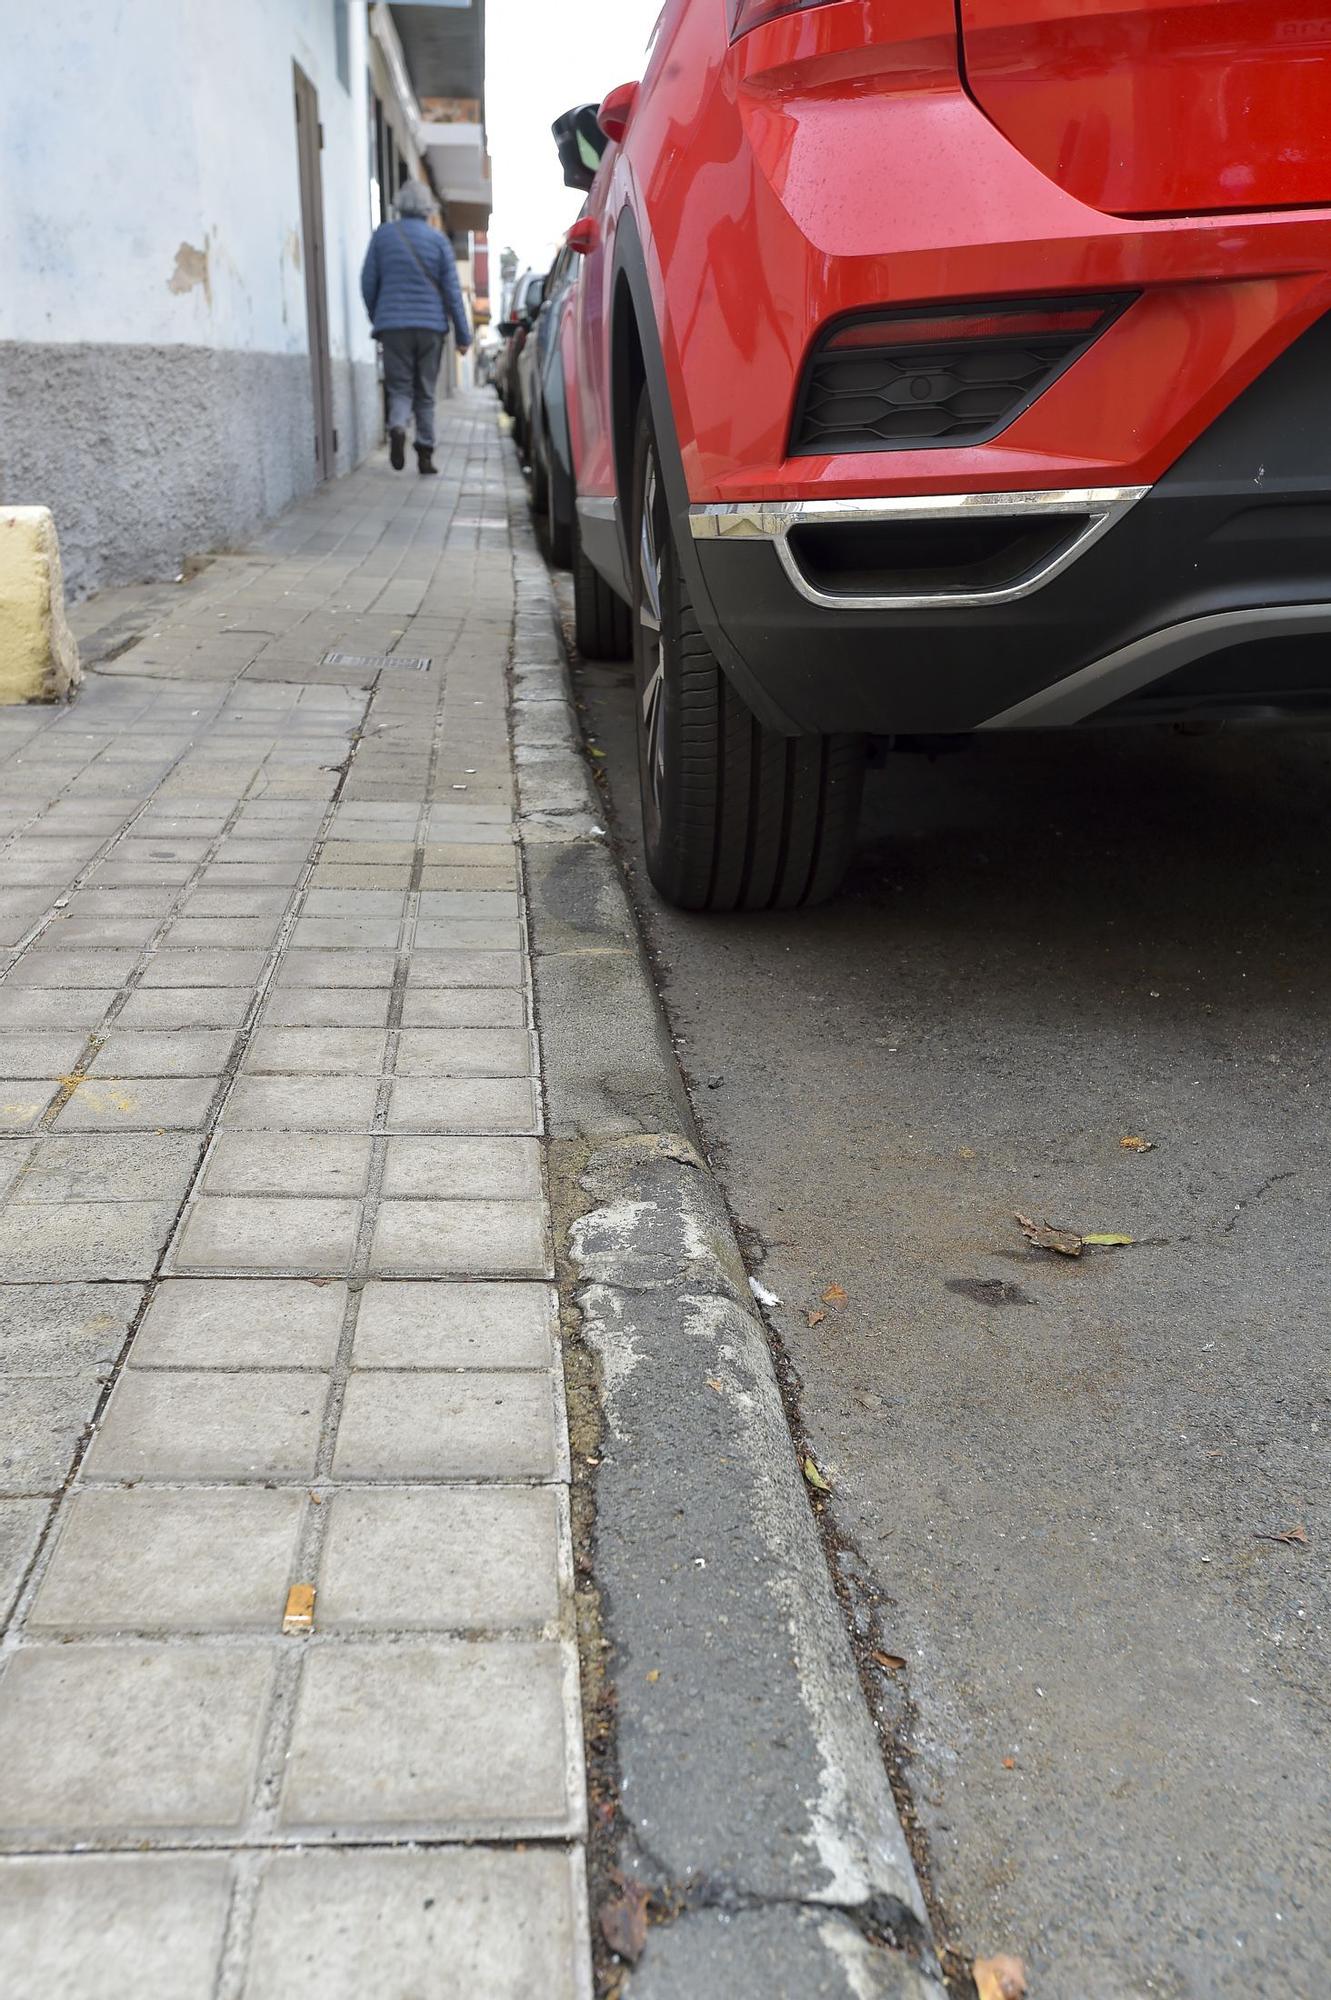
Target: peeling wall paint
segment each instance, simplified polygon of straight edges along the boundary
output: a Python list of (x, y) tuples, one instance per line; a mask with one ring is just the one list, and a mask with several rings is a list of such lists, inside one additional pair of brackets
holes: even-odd
[[(325, 0), (230, 0), (227, 6), (163, 6), (160, 0), (62, 0), (58, 7), (16, 9), (6, 28), (0, 107), (0, 341), (188, 345), (280, 355), (306, 352), (306, 314), (291, 64), (298, 60), (318, 92), (325, 142), (322, 158), (330, 330), (334, 357), (369, 363), (375, 355), (356, 287), (370, 228), (365, 9), (351, 9), (350, 91), (337, 76), (333, 7)], [(77, 135), (69, 145), (51, 145), (53, 130)], [(91, 129), (87, 106), (104, 107)]]
[(197, 286), (202, 286), (207, 301), (211, 306), (212, 296), (207, 245), (205, 240), (205, 248), (199, 249), (183, 241), (177, 250), (174, 269), (167, 281), (168, 290), (181, 295)]

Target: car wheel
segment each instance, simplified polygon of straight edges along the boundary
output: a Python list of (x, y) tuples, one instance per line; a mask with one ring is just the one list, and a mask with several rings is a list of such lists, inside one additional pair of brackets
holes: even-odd
[[(569, 568), (572, 558), (570, 523), (572, 507), (567, 480), (551, 449), (548, 430), (542, 421), (533, 440), (533, 510), (536, 515), (537, 530), (547, 560), (553, 567)], [(538, 480), (542, 498), (539, 507), (537, 502)]]
[(733, 688), (698, 627), (677, 555), (646, 396), (640, 406), (635, 455), (634, 659), (642, 816), (648, 873), (661, 894), (676, 907), (699, 911), (757, 910), (815, 904), (836, 893), (853, 848), (865, 765), (864, 739), (853, 735), (785, 736), (762, 726)]
[(574, 626), (577, 649), (584, 658), (592, 660), (621, 660), (630, 657), (632, 645), (629, 607), (619, 598), (589, 561), (583, 549), (575, 513), (573, 533), (572, 562), (574, 586)]

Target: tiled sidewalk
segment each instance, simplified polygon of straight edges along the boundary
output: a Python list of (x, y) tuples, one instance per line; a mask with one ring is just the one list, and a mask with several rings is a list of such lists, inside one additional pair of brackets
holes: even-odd
[[(578, 2000), (590, 1991), (580, 1842), (584, 1817), (563, 1417), (504, 682), (515, 599), (492, 397), (453, 407), (437, 483), (371, 466), (298, 508), (254, 551), (213, 564), (159, 612), (162, 593), (125, 593), (116, 617), (145, 634), (93, 676), (71, 711), (0, 710), (0, 1586), (8, 1609), (0, 1713), (0, 1985), (15, 2000), (276, 2000), (451, 1995)], [(329, 651), (429, 655), (430, 671), (319, 666)], [(311, 1630), (283, 1632), (288, 1590), (316, 1586)]]

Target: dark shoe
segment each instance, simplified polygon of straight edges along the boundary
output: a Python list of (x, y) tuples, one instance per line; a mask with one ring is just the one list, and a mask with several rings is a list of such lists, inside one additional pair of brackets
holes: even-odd
[(433, 458), (433, 448), (417, 444), (415, 448), (419, 474), (427, 476), (437, 476), (437, 470)]
[(390, 464), (395, 471), (403, 469), (405, 462), (406, 434), (402, 428), (392, 428), (390, 432)]

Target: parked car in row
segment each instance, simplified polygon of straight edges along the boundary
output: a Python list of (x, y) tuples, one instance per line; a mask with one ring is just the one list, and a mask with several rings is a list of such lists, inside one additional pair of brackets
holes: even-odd
[(524, 344), (539, 307), (545, 280), (544, 272), (528, 270), (520, 275), (514, 287), (509, 319), (499, 322), (497, 330), (503, 342), (492, 376), (503, 410), (516, 422), (518, 414), (518, 366)]
[(1301, 716), (1331, 712), (1331, 403), (1331, 121), (1324, 117), (1331, 23), (1305, 0), (1288, 0), (1274, 34), (1268, 8), (1138, 0), (1121, 34), (1100, 5), (1051, 0), (1035, 11), (979, 0), (665, 0), (641, 81), (613, 91), (598, 110), (607, 148), (595, 169), (579, 164), (589, 201), (568, 242), (583, 258), (555, 341), (569, 440), (578, 644), (589, 657), (633, 653), (646, 862), (660, 892), (683, 908), (720, 910), (812, 903), (835, 890), (852, 845), (867, 743), (1118, 721)]

